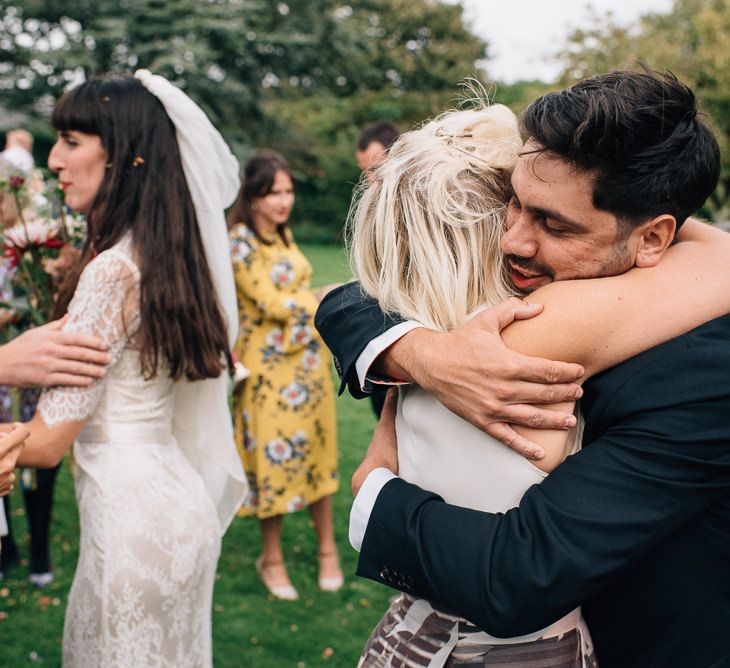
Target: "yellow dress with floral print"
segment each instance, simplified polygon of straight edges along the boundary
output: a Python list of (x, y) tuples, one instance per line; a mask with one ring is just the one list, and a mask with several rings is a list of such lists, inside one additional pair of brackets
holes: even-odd
[(310, 284), (312, 275), (311, 265), (291, 239), (289, 247), (277, 236), (270, 245), (259, 242), (246, 225), (238, 224), (230, 230), (231, 251), (236, 282), (240, 321), (240, 332), (235, 352), (251, 374), (234, 396), (233, 408), (237, 446), (250, 484), (250, 493), (243, 503), (238, 515), (254, 515), (264, 518), (296, 511), (336, 491), (338, 487), (336, 421), (330, 357), (312, 322), (318, 303)]

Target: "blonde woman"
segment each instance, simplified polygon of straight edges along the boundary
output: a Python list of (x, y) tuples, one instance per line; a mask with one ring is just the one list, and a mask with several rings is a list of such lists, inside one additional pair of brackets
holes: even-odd
[[(381, 309), (388, 314), (417, 321), (436, 331), (452, 330), (514, 292), (508, 283), (500, 243), (509, 211), (520, 206), (511, 194), (510, 177), (522, 148), (515, 117), (505, 106), (495, 105), (470, 111), (450, 112), (399, 139), (369, 184), (364, 184), (349, 219), (352, 265), (365, 293), (377, 299)], [(654, 268), (622, 272), (623, 255), (611, 249), (600, 269), (611, 278), (553, 283), (535, 292), (531, 298), (546, 305), (543, 316), (505, 333), (507, 342), (522, 353), (581, 363), (589, 376), (729, 311), (730, 299), (726, 289), (730, 268), (712, 284), (702, 284), (702, 301), (695, 298), (705, 263), (719, 267), (730, 250), (730, 237), (689, 220), (671, 249), (674, 228), (661, 225), (650, 243), (640, 248), (642, 266)], [(541, 482), (561, 461), (580, 446), (580, 430), (530, 433), (530, 437), (545, 448), (546, 456), (534, 464), (447, 410), (423, 389), (413, 384), (399, 391), (396, 420), (399, 477), (441, 495), (447, 503), (499, 514), (517, 506), (526, 489)], [(471, 665), (566, 666), (597, 665), (588, 632), (578, 608), (539, 631), (516, 638), (496, 638), (426, 601), (404, 594), (394, 601), (368, 641), (361, 659), (362, 666)], [(540, 174), (540, 156), (531, 156), (529, 169)], [(407, 590), (408, 582), (393, 584)], [(671, 279), (673, 291), (665, 289)]]

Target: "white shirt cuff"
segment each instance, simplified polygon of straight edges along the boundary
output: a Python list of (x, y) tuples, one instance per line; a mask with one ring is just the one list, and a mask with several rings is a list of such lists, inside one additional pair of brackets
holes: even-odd
[(380, 491), (387, 482), (397, 477), (393, 472), (386, 468), (378, 468), (369, 473), (354, 500), (350, 514), (349, 529), (349, 539), (352, 546), (356, 551), (360, 551), (369, 519)]
[(8, 527), (4, 507), (4, 503), (0, 498), (0, 536), (4, 536), (8, 535)]
[(366, 392), (366, 384), (370, 368), (381, 353), (403, 336), (414, 329), (425, 326), (416, 321), (407, 321), (394, 326), (379, 336), (370, 341), (356, 361), (356, 370), (361, 389)]

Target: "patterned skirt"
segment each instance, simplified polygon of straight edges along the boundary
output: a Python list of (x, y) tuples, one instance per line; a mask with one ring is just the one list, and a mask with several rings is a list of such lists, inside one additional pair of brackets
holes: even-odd
[(476, 668), (482, 666), (493, 668), (598, 668), (587, 627), (579, 613), (564, 618), (570, 622), (561, 629), (554, 625), (532, 640), (493, 638), (465, 620), (436, 610), (426, 601), (402, 595), (394, 600), (368, 640), (358, 664), (359, 668), (445, 668), (455, 666)]

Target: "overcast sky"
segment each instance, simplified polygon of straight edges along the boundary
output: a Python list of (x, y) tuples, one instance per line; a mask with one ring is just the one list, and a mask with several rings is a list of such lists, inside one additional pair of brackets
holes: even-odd
[(602, 14), (610, 10), (619, 23), (629, 25), (635, 22), (640, 15), (652, 12), (669, 12), (674, 0), (461, 0), (464, 6), (467, 23), (474, 32), (488, 41), (491, 57), (487, 65), (490, 76), (505, 82), (527, 79), (553, 80), (560, 70), (560, 64), (551, 61), (550, 56), (564, 45), (572, 29), (589, 26), (589, 5)]

